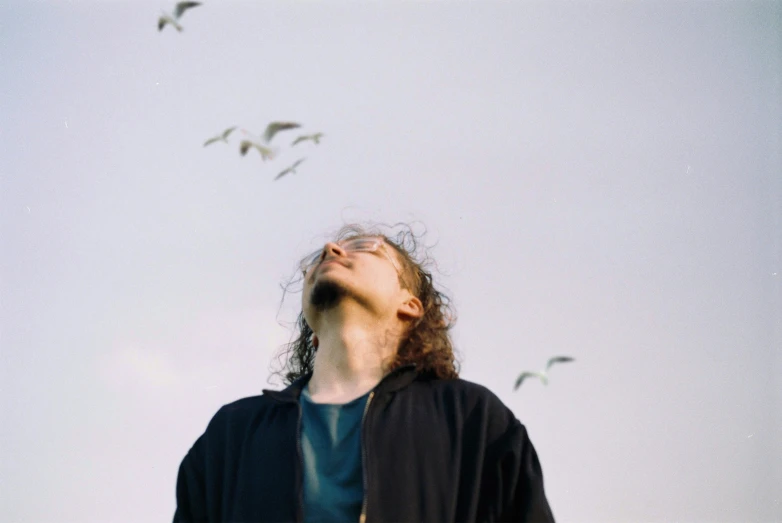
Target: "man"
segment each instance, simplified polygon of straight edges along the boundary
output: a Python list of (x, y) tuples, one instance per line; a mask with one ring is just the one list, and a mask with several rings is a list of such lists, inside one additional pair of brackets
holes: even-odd
[(486, 388), (459, 378), (448, 330), (453, 326), (447, 298), (433, 287), (432, 277), (401, 242), (351, 226), (342, 229), (335, 240), (301, 262), (303, 285), (299, 338), (290, 345), (285, 389), (239, 400), (221, 408), (182, 461), (177, 479), (175, 522), (205, 521), (214, 522), (351, 522), (554, 521), (545, 495), (540, 464), (524, 427), (498, 397)]

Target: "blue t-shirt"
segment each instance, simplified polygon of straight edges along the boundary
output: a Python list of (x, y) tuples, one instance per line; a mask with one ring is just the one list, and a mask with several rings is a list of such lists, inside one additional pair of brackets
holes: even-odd
[(364, 494), (361, 447), (361, 423), (364, 409), (369, 393), (345, 404), (325, 404), (313, 403), (306, 385), (301, 394), (302, 417), (301, 440), (304, 465), (304, 519), (306, 523), (334, 523), (357, 522), (360, 516)]

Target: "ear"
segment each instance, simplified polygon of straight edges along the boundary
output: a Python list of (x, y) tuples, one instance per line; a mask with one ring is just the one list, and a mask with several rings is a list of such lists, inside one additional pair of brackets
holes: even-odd
[(420, 299), (410, 294), (407, 299), (401, 304), (398, 310), (398, 314), (402, 319), (413, 320), (421, 318), (424, 313), (423, 305)]

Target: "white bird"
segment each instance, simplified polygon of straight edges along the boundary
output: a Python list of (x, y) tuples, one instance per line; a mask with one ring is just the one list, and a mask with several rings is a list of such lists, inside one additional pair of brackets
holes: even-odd
[(211, 138), (204, 143), (204, 147), (209, 145), (218, 141), (222, 141), (228, 144), (227, 137), (238, 127), (234, 126), (227, 129), (220, 135), (214, 136), (216, 137)]
[(524, 371), (517, 379), (513, 390), (517, 390), (525, 379), (529, 377), (535, 377), (540, 378), (544, 385), (548, 385), (548, 371), (554, 363), (559, 363), (570, 362), (574, 361), (574, 358), (563, 356), (556, 356), (558, 357), (553, 357), (548, 360), (545, 370), (537, 372)]
[(280, 172), (274, 179), (275, 181), (289, 173), (294, 173), (295, 175), (295, 170), (305, 159), (306, 158), (302, 158), (298, 160), (294, 163), (294, 164)]
[(271, 122), (267, 126), (263, 136), (266, 142), (270, 142), (275, 135), (279, 132), (282, 131), (301, 127), (301, 124), (293, 122)]
[(275, 152), (271, 149), (251, 140), (243, 140), (240, 144), (240, 152), (243, 156), (247, 154), (248, 150), (252, 147), (258, 150), (263, 160), (272, 159), (275, 157)]
[(176, 4), (173, 16), (165, 12), (159, 17), (158, 26), (159, 31), (162, 31), (166, 24), (172, 24), (180, 33), (183, 29), (178, 22), (186, 10), (197, 6), (201, 5), (201, 2), (189, 1), (181, 1)]
[(313, 141), (315, 144), (319, 144), (320, 139), (325, 135), (320, 132), (310, 135), (302, 135), (297, 138), (292, 142), (291, 146), (294, 146), (301, 142), (309, 140)]
[(261, 144), (260, 140), (245, 129), (241, 129), (242, 133), (248, 136), (252, 137), (252, 139), (246, 139), (241, 141), (240, 146), (240, 152), (243, 156), (247, 154), (248, 150), (252, 147), (259, 151), (263, 160), (274, 159), (278, 151), (272, 149)]

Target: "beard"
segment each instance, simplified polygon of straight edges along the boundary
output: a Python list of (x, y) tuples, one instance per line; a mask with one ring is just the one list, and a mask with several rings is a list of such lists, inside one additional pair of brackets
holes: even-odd
[(313, 288), (310, 295), (310, 303), (314, 309), (320, 312), (330, 309), (336, 306), (346, 294), (346, 289), (337, 283), (327, 279), (318, 281)]

